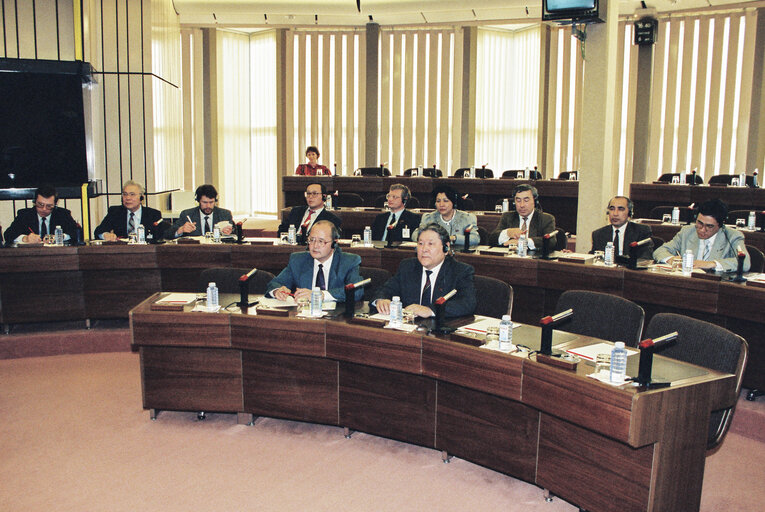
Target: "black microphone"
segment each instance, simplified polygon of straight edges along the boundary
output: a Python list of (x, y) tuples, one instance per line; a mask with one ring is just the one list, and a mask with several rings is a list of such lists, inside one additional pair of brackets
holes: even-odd
[(553, 230), (553, 232), (543, 235), (542, 240), (542, 256), (541, 254), (542, 259), (549, 259), (550, 247), (549, 249), (550, 240), (552, 237), (557, 235), (560, 231), (560, 229)]
[(355, 297), (355, 293), (357, 289), (365, 286), (371, 283), (371, 277), (363, 280), (356, 283), (350, 283), (344, 286), (345, 296), (345, 307), (346, 305), (345, 314), (346, 317), (353, 317), (355, 310), (355, 305), (356, 301)]
[(394, 222), (394, 223), (387, 226), (386, 246), (387, 248), (391, 248), (392, 247), (393, 237), (393, 231), (397, 225), (400, 219)]
[(676, 340), (679, 334), (677, 331), (665, 335), (652, 339), (647, 339), (640, 342), (638, 346), (640, 350), (640, 357), (638, 375), (636, 379), (637, 383), (642, 386), (651, 387), (665, 387), (670, 385), (670, 382), (664, 382), (652, 383), (652, 365), (653, 355), (656, 349), (664, 346)]
[(744, 282), (747, 280), (743, 276), (744, 269), (743, 269), (746, 256), (745, 248), (740, 244), (736, 251), (737, 259), (737, 267), (736, 276), (731, 280), (734, 282)]
[(433, 331), (443, 334), (450, 334), (456, 329), (452, 327), (447, 327), (443, 325), (445, 312), (445, 303), (457, 294), (457, 289), (452, 289), (452, 290), (434, 301), (435, 325)]
[(470, 235), (475, 226), (474, 224), (470, 224), (465, 228), (463, 233), (465, 238), (464, 243), (463, 252), (467, 253), (470, 252), (469, 246), (470, 240)]
[(553, 316), (544, 317), (539, 321), (542, 327), (540, 348), (539, 353), (549, 356), (553, 355), (552, 348), (552, 335), (553, 327), (569, 319), (573, 316), (573, 309), (570, 308)]
[(236, 237), (236, 242), (237, 244), (241, 244), (244, 242), (243, 237), (243, 221), (241, 221), (236, 223), (235, 227)]
[(246, 312), (249, 306), (249, 281), (252, 276), (257, 272), (257, 268), (253, 268), (251, 271), (246, 274), (243, 274), (239, 279), (240, 296), (240, 300), (238, 306), (242, 312)]

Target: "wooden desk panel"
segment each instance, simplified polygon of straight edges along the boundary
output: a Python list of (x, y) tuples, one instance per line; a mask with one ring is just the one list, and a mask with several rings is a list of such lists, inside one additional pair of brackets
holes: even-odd
[(655, 304), (665, 306), (692, 309), (699, 312), (716, 313), (718, 309), (717, 299), (718, 299), (719, 282), (658, 272), (625, 270), (623, 294), (624, 298), (641, 303)]
[(538, 268), (537, 285), (542, 288), (556, 290), (568, 290), (572, 289), (598, 291), (621, 296), (624, 271), (623, 267), (610, 267), (590, 265), (585, 265), (574, 263), (562, 263), (542, 260), (538, 260)]
[(388, 329), (383, 329), (353, 324), (346, 324), (339, 322), (327, 322), (326, 327), (326, 351), (327, 357), (338, 360), (353, 362), (419, 374), (422, 369), (422, 336), (418, 333), (404, 333)]
[(161, 273), (157, 268), (151, 269), (94, 270), (86, 270), (82, 271), (84, 305), (86, 317), (91, 319), (110, 318), (124, 318), (128, 316), (130, 310), (161, 288)]
[[(24, 323), (66, 320), (81, 320), (86, 318), (84, 303), (82, 274), (78, 271), (43, 271), (27, 271), (16, 273), (0, 273), (0, 315), (3, 323)], [(55, 265), (44, 264), (41, 268), (48, 268)], [(13, 252), (7, 249), (1, 252)]]
[(258, 351), (321, 357), (326, 356), (325, 331), (325, 322), (308, 319), (302, 319), (285, 317), (235, 315), (231, 316), (231, 341), (232, 347), (241, 349)]

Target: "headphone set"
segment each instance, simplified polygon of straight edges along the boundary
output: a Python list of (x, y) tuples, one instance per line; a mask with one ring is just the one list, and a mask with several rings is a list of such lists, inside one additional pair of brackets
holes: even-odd
[[(713, 217), (717, 221), (719, 226), (723, 228), (727, 219), (729, 210), (726, 203), (719, 199), (713, 199), (703, 203), (697, 208), (695, 209), (693, 219), (694, 223), (697, 219), (699, 214)], [(706, 211), (708, 213), (702, 213), (702, 210)]]

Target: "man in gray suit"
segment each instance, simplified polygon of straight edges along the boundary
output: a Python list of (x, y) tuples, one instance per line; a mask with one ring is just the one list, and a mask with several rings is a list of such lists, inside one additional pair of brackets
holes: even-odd
[(700, 204), (695, 224), (683, 227), (672, 240), (666, 243), (654, 251), (653, 257), (657, 262), (670, 263), (681, 258), (689, 248), (694, 254), (694, 268), (711, 269), (718, 271), (735, 271), (738, 265), (737, 254), (741, 250), (745, 255), (743, 270), (748, 271), (750, 267), (750, 257), (744, 245), (744, 236), (737, 230), (724, 225), (728, 212), (728, 207), (723, 201), (716, 199)]
[(221, 223), (220, 228), (222, 234), (229, 235), (233, 229), (232, 211), (216, 206), (218, 194), (214, 186), (205, 183), (196, 189), (195, 198), (199, 204), (199, 208), (193, 208), (182, 211), (179, 217), (169, 231), (167, 238), (177, 238), (181, 236), (204, 236), (208, 231), (212, 232), (217, 224)]

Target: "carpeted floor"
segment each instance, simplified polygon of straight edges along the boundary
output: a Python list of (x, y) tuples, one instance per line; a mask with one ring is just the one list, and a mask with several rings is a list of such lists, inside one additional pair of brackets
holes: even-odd
[[(456, 458), (444, 465), (438, 452), (357, 432), (346, 440), (340, 428), (262, 418), (252, 426), (237, 425), (235, 415), (213, 414), (200, 423), (193, 413), (162, 412), (154, 422), (142, 408), (138, 354), (114, 353), (9, 359), (0, 362), (0, 511), (56, 511), (218, 510), (299, 511), (424, 511), (577, 511), (575, 507), (559, 499), (545, 503), (542, 489)], [(719, 451), (707, 459), (702, 511), (760, 511), (765, 497), (760, 478), (765, 472), (765, 442), (733, 432)], [(762, 412), (760, 401), (752, 406)]]

